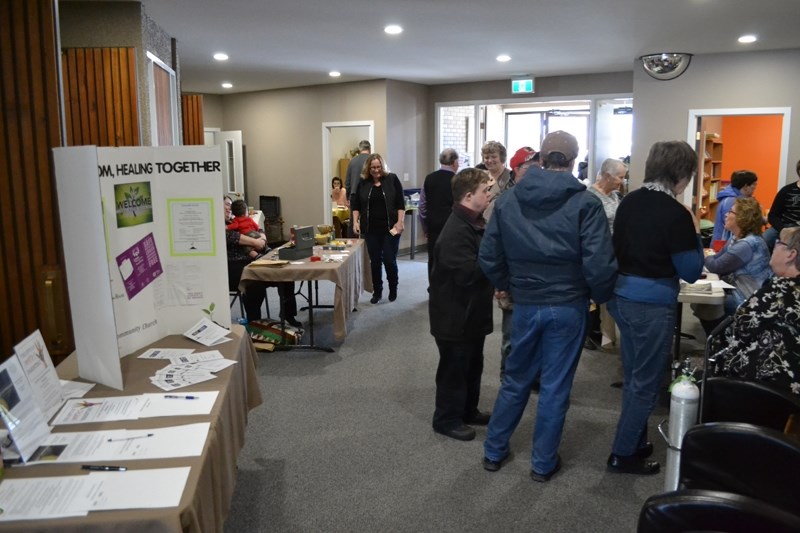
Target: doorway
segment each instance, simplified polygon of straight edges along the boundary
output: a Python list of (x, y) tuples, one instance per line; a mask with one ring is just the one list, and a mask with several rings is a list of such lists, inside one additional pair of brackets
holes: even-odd
[(695, 148), (698, 154), (698, 174), (693, 185), (684, 192), (684, 203), (691, 204), (698, 218), (707, 220), (713, 224), (716, 211), (716, 194), (730, 184), (730, 177), (733, 171), (745, 169), (754, 171), (758, 177), (758, 187), (754, 195), (766, 215), (778, 190), (786, 184), (788, 164), (788, 148), (791, 108), (732, 108), (728, 109), (698, 109), (689, 111), (687, 142)]
[[(334, 122), (326, 122), (322, 124), (322, 145), (323, 158), (322, 167), (323, 171), (320, 185), (323, 198), (323, 213), (322, 219), (327, 224), (332, 224), (331, 181), (334, 176), (339, 176), (344, 184), (345, 176), (341, 175), (340, 167), (344, 164), (343, 160), (348, 160), (352, 157), (350, 151), (356, 148), (361, 140), (368, 140), (372, 146), (372, 151), (377, 152), (374, 140), (374, 121), (370, 120), (362, 121)], [(348, 196), (352, 191), (347, 191)]]

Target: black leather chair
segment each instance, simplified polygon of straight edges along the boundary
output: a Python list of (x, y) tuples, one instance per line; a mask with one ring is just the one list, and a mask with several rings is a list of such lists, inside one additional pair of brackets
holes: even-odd
[(713, 377), (705, 380), (703, 384), (703, 398), (700, 422), (741, 422), (771, 428), (783, 432), (790, 415), (800, 416), (800, 397), (785, 391), (776, 389), (766, 383), (721, 377)]
[(679, 481), (682, 488), (725, 491), (758, 499), (793, 513), (800, 513), (800, 442), (775, 430), (742, 423), (721, 422), (698, 425), (688, 430), (682, 442)]
[(722, 531), (730, 533), (747, 533), (758, 532), (787, 533), (800, 531), (800, 517), (763, 501), (741, 495), (717, 491), (695, 490), (682, 490), (649, 497), (644, 504), (640, 512), (637, 533), (671, 533), (693, 531)]

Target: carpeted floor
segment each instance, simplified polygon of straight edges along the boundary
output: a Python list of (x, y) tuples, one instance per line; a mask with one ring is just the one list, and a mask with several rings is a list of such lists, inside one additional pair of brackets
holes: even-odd
[[(481, 466), (485, 428), (478, 428), (478, 439), (462, 443), (436, 434), (431, 430), (437, 350), (428, 328), (426, 253), (400, 259), (400, 294), (397, 302), (372, 305), (366, 293), (348, 325), (349, 335), (343, 343), (333, 342), (330, 310), (315, 311), (317, 343), (335, 346), (335, 353), (297, 352), (261, 353), (257, 371), (265, 402), (250, 414), (246, 443), (239, 459), (239, 477), (225, 532), (457, 532), (472, 531), (611, 532), (635, 531), (639, 509), (646, 498), (663, 490), (664, 474), (648, 477), (609, 474), (604, 470), (618, 415), (621, 391), (609, 385), (622, 379), (618, 354), (585, 350), (578, 368), (560, 452), (564, 461), (562, 471), (546, 484), (535, 483), (529, 478), (531, 437), (537, 396), (533, 395), (512, 441), (512, 456), (499, 473), (486, 473)], [(481, 408), (491, 410), (499, 384), (500, 312), (495, 312), (495, 333), (487, 337)], [(665, 446), (654, 428), (667, 412), (662, 401), (651, 419), (651, 437), (656, 449), (654, 458), (665, 464)], [(320, 283), (320, 302), (332, 301), (333, 284)], [(698, 334), (699, 327), (688, 310), (684, 315), (685, 328)], [(699, 342), (685, 341), (685, 352), (703, 348)], [(277, 295), (271, 289), (270, 300), (276, 317)]]

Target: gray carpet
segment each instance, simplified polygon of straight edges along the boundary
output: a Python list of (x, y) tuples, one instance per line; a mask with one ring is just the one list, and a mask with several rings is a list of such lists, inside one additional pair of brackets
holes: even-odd
[[(485, 428), (478, 428), (478, 439), (461, 443), (434, 433), (431, 428), (437, 351), (428, 327), (426, 257), (422, 252), (413, 262), (406, 256), (400, 260), (400, 296), (396, 302), (371, 305), (366, 293), (348, 325), (349, 335), (343, 344), (333, 342), (330, 310), (317, 311), (317, 343), (335, 346), (335, 353), (297, 352), (261, 353), (257, 371), (265, 402), (250, 414), (246, 443), (239, 459), (239, 476), (225, 532), (292, 532), (541, 531), (546, 532), (635, 531), (639, 509), (646, 497), (662, 491), (664, 474), (648, 477), (609, 474), (604, 470), (618, 415), (621, 391), (609, 385), (622, 378), (618, 354), (585, 350), (576, 375), (561, 448), (564, 468), (547, 484), (534, 483), (529, 477), (531, 436), (537, 399), (534, 395), (512, 440), (512, 456), (499, 473), (486, 473), (481, 466)], [(481, 409), (491, 410), (499, 384), (500, 312), (495, 312), (495, 333), (487, 338)], [(655, 444), (655, 459), (665, 463), (665, 447), (654, 426), (667, 415), (663, 401), (651, 418), (651, 439)], [(320, 283), (321, 303), (332, 301), (332, 283)], [(699, 329), (688, 310), (684, 322), (694, 333)], [(277, 293), (269, 290), (273, 316), (277, 316)], [(699, 343), (685, 342), (684, 350), (703, 348)], [(307, 320), (305, 312), (297, 318)]]

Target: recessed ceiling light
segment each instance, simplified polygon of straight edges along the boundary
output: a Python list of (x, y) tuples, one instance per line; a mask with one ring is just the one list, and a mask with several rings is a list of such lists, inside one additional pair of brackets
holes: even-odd
[(218, 52), (220, 53), (215, 53), (213, 56), (214, 59), (220, 61), (224, 61), (229, 59), (229, 57), (226, 53)]
[(747, 44), (752, 43), (757, 41), (757, 36), (752, 34), (747, 34), (739, 37), (738, 40), (739, 43)]
[(392, 35), (394, 35), (399, 34), (403, 32), (403, 28), (401, 26), (397, 25), (389, 25), (384, 28), (385, 33)]
[(330, 73), (329, 71), (329, 76), (332, 77), (337, 78), (341, 76), (341, 73), (338, 71), (331, 71)]
[(499, 62), (507, 62), (511, 60), (511, 58), (510, 56), (505, 54), (502, 54), (498, 56), (497, 55), (496, 60)]
[(228, 89), (232, 88), (233, 86), (233, 84), (229, 82), (223, 82), (221, 85), (223, 88)]

